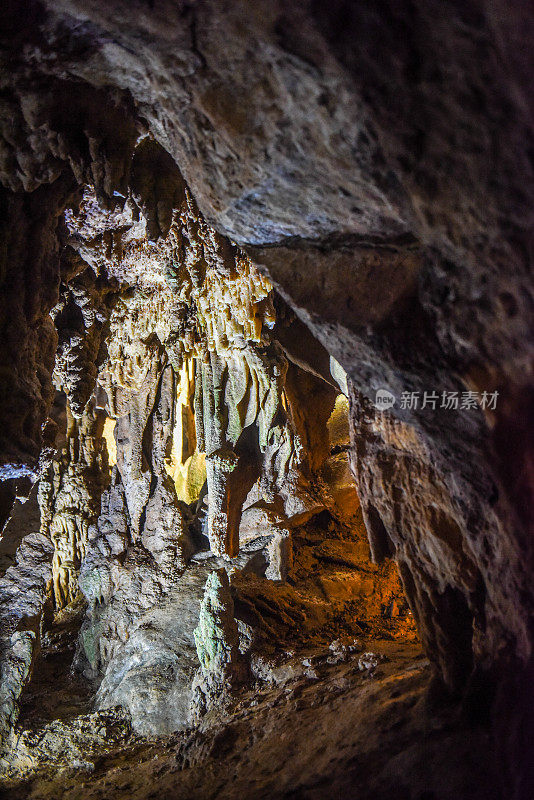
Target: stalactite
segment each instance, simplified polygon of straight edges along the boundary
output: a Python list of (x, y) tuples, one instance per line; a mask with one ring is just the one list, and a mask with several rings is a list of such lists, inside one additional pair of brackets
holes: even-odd
[(100, 511), (100, 496), (105, 487), (108, 473), (107, 451), (102, 434), (104, 422), (102, 413), (96, 410), (93, 401), (86, 406), (81, 418), (77, 419), (73, 417), (67, 404), (67, 428), (66, 447), (53, 459), (42, 473), (39, 485), (39, 497), (41, 512), (41, 532), (52, 540), (54, 547), (53, 570), (53, 601), (56, 609), (61, 609), (76, 599), (79, 593), (78, 572), (86, 554), (89, 527), (95, 523)]

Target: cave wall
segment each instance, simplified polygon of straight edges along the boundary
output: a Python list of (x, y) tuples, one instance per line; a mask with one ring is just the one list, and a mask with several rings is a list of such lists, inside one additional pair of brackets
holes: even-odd
[[(412, 630), (394, 565), (370, 566), (359, 506), (348, 464), (348, 400), (340, 392), (341, 367), (332, 372), (327, 352), (311, 337), (305, 353), (294, 354), (295, 315), (278, 299), (275, 306), (272, 286), (239, 248), (219, 235), (204, 219), (176, 169), (157, 143), (144, 141), (134, 151), (132, 173), (137, 187), (155, 164), (163, 162), (173, 204), (165, 235), (150, 239), (148, 212), (131, 188), (121, 204), (110, 208), (89, 185), (67, 208), (64, 216), (65, 260), (70, 268), (59, 285), (58, 300), (50, 312), (59, 342), (52, 376), (57, 397), (45, 427), (39, 481), (40, 531), (54, 553), (43, 577), (38, 563), (27, 565), (31, 580), (51, 580), (48, 607), (44, 595), (35, 622), (40, 628), (86, 602), (87, 609), (79, 635), (74, 667), (93, 688), (97, 710), (121, 706), (129, 711), (134, 729), (141, 734), (166, 734), (186, 726), (222, 700), (230, 673), (239, 685), (253, 674), (251, 649), (270, 637), (280, 645), (304, 618), (311, 638), (337, 618), (349, 626), (356, 607), (363, 620), (384, 617), (398, 623), (400, 603), (408, 630)], [(216, 660), (195, 678), (205, 648), (225, 648), (226, 625), (195, 639), (199, 605), (213, 575), (228, 569), (241, 608), (240, 653), (228, 663)], [(32, 670), (39, 675), (39, 640), (28, 651), (28, 667), (11, 686), (8, 726), (16, 720), (19, 695), (25, 691)], [(5, 759), (11, 769), (13, 731), (3, 736)]]
[[(347, 373), (351, 383), (352, 459), (375, 558), (394, 555), (429, 653), (451, 688), (463, 687), (474, 665), (484, 669), (507, 659), (526, 664), (532, 647), (532, 330), (531, 242), (532, 170), (529, 145), (532, 123), (531, 19), (524, 4), (435, 2), (362, 4), (298, 2), (289, 11), (282, 3), (135, 3), (78, 2), (5, 5), (2, 86), (6, 121), (1, 140), (2, 209), (8, 235), (3, 267), (2, 316), (6, 337), (5, 368), (3, 464), (33, 467), (40, 448), (40, 427), (50, 403), (55, 334), (46, 314), (59, 300), (59, 275), (70, 281), (91, 255), (59, 223), (59, 215), (85, 184), (93, 184), (100, 206), (114, 216), (105, 232), (94, 233), (112, 255), (120, 245), (121, 214), (145, 213), (147, 242), (167, 236), (186, 185), (176, 174), (176, 164), (202, 216), (218, 235), (215, 255), (228, 237), (270, 280), (283, 299)], [(495, 413), (477, 408), (451, 410), (400, 407), (402, 392), (499, 391)], [(370, 404), (379, 388), (392, 390), (398, 401), (390, 412), (378, 412)], [(85, 365), (103, 359), (96, 333)]]

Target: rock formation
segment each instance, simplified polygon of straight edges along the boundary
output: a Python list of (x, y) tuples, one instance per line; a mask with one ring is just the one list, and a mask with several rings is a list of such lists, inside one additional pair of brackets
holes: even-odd
[[(527, 750), (534, 720), (525, 700), (533, 686), (532, 510), (534, 437), (532, 238), (532, 12), (522, 2), (349, 2), (190, 2), (8, 0), (0, 12), (0, 330), (0, 521), (1, 759), (11, 782), (60, 760), (62, 748), (88, 767), (106, 745), (97, 725), (119, 726), (109, 741), (131, 753), (146, 736), (203, 736), (254, 708), (247, 691), (295, 679), (318, 680), (358, 656), (354, 669), (379, 680), (382, 662), (372, 643), (385, 637), (413, 648), (413, 618), (433, 676), (428, 700), (472, 714), (488, 738), (486, 758), (499, 755), (503, 798), (527, 799), (534, 781)], [(92, 697), (65, 715), (34, 716), (53, 659)], [(257, 796), (282, 796), (281, 783), (265, 788)], [(406, 797), (439, 797), (418, 785)], [(352, 643), (368, 634), (369, 655)], [(313, 797), (296, 783), (283, 791)]]

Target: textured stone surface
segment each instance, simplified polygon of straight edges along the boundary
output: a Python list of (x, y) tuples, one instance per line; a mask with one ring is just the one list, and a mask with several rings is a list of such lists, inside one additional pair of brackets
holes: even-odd
[(188, 570), (178, 585), (170, 591), (152, 609), (140, 614), (130, 627), (127, 641), (116, 646), (96, 698), (96, 705), (99, 710), (120, 705), (129, 712), (135, 731), (145, 735), (161, 735), (189, 727), (192, 721), (191, 708), (194, 675), (199, 666), (193, 633), (198, 621), (200, 603), (207, 574), (206, 569)]
[[(310, 799), (352, 797), (354, 792), (366, 800), (396, 796), (420, 796), (431, 792), (442, 800), (498, 800), (498, 773), (490, 739), (483, 729), (464, 720), (459, 729), (451, 730), (450, 717), (439, 713), (425, 714), (423, 697), (429, 670), (415, 648), (404, 648), (397, 643), (374, 641), (372, 645), (374, 659), (381, 658), (377, 669), (358, 669), (363, 653), (359, 646), (339, 661), (329, 646), (308, 648), (305, 656), (294, 654), (265, 665), (265, 680), (238, 703), (234, 718), (218, 720), (214, 726), (190, 731), (153, 743), (130, 742), (128, 747), (115, 744), (120, 728), (104, 718), (99, 725), (111, 731), (109, 744), (103, 748), (103, 759), (86, 746), (84, 760), (96, 765), (74, 775), (61, 759), (62, 772), (44, 763), (24, 780), (6, 782), (6, 789), (15, 800), (77, 800), (121, 796), (126, 791), (139, 800), (155, 792), (179, 798), (209, 798), (215, 794), (228, 800), (250, 794), (265, 799), (299, 792)], [(80, 718), (68, 743), (79, 740), (78, 731), (98, 726), (99, 718)], [(48, 730), (43, 751), (55, 732)]]
[(79, 420), (74, 419), (69, 406), (66, 410), (67, 424), (65, 447), (56, 452), (56, 456), (42, 469), (39, 487), (39, 496), (41, 531), (51, 539), (54, 545), (53, 574), (53, 601), (56, 609), (61, 609), (76, 599), (79, 593), (78, 574), (86, 553), (89, 527), (95, 524), (100, 512), (100, 499), (108, 477), (107, 452), (102, 438), (103, 418), (93, 404), (89, 404)]
[[(0, 177), (2, 230), (0, 327), (3, 333), (0, 448), (4, 478), (35, 469), (54, 378), (79, 418), (99, 376), (96, 400), (116, 422), (118, 469), (86, 562), (90, 630), (100, 613), (102, 634), (92, 635), (89, 658), (93, 670), (106, 665), (137, 613), (155, 607), (207, 535), (214, 552), (233, 558), (253, 531), (255, 514), (267, 521), (272, 551), (264, 541), (257, 554), (271, 578), (287, 571), (274, 540), (321, 508), (330, 508), (347, 462), (329, 464), (326, 423), (335, 399), (329, 356), (349, 375), (351, 456), (374, 559), (395, 556), (429, 656), (449, 689), (477, 696), (481, 685), (498, 684), (501, 710), (508, 692), (517, 708), (532, 683), (532, 614), (533, 292), (529, 270), (532, 247), (532, 15), (523, 2), (465, 2), (297, 3), (205, 0), (193, 5), (164, 1), (132, 6), (124, 0), (10, 3), (2, 12)], [(195, 357), (196, 451), (206, 453), (207, 503), (185, 510), (168, 473), (175, 404), (170, 367), (179, 371), (185, 357)], [(402, 392), (499, 392), (496, 410), (401, 407)], [(522, 720), (502, 745), (510, 765), (526, 749), (530, 722)], [(381, 387), (398, 397), (390, 412), (378, 412), (371, 404)], [(287, 312), (279, 340), (270, 336), (274, 306)], [(122, 506), (117, 532), (106, 516), (114, 502)], [(118, 632), (113, 630), (113, 603), (125, 601)], [(324, 465), (325, 491), (310, 481)], [(191, 521), (198, 544), (191, 546), (184, 529)], [(270, 285), (282, 298), (268, 305)], [(327, 578), (333, 594), (344, 583)], [(211, 296), (220, 314), (206, 307)]]
[(236, 688), (246, 675), (246, 667), (240, 656), (238, 624), (234, 616), (234, 603), (226, 570), (220, 569), (209, 574), (205, 584), (203, 597), (200, 606), (198, 625), (193, 632), (200, 668), (193, 685), (192, 710), (195, 717), (204, 714), (210, 707), (215, 705), (219, 714), (224, 705), (225, 697)]
[[(23, 505), (18, 502), (11, 518), (6, 527), (6, 536), (0, 539), (0, 552), (4, 555), (5, 544), (6, 558), (2, 566), (0, 581), (0, 762), (13, 746), (12, 727), (18, 715), (18, 699), (31, 671), (32, 664), (39, 647), (43, 610), (48, 598), (52, 574), (53, 544), (47, 536), (40, 532), (40, 520), (37, 498), (37, 485)], [(18, 531), (20, 537), (13, 556), (13, 532)]]

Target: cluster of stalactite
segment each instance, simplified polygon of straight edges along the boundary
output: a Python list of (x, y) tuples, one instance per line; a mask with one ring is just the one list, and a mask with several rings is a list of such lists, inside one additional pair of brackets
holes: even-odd
[(74, 418), (68, 406), (66, 410), (67, 424), (65, 443), (53, 458), (49, 458), (41, 473), (39, 484), (39, 502), (41, 513), (41, 532), (52, 541), (54, 548), (52, 567), (53, 582), (52, 589), (54, 608), (61, 609), (76, 599), (80, 593), (78, 581), (79, 571), (86, 554), (89, 527), (95, 523), (100, 513), (100, 498), (108, 477), (108, 462), (106, 445), (102, 437), (104, 415), (89, 401), (80, 419)]
[[(272, 503), (274, 493), (305, 458), (305, 450), (290, 420), (285, 384), (289, 361), (272, 333), (276, 317), (272, 299), (272, 287), (239, 249), (215, 232), (204, 220), (187, 189), (182, 186), (166, 236), (155, 242), (147, 238), (148, 221), (134, 207), (130, 197), (121, 209), (109, 212), (100, 207), (90, 186), (79, 207), (66, 214), (72, 246), (88, 266), (78, 285), (92, 273), (94, 282), (105, 283), (100, 295), (67, 287), (55, 318), (62, 345), (55, 372), (56, 384), (68, 395), (70, 405), (79, 414), (88, 396), (81, 375), (97, 371), (99, 392), (103, 389), (108, 416), (117, 419), (130, 417), (131, 471), (137, 481), (147, 470), (143, 468), (142, 441), (162, 372), (169, 363), (178, 375), (177, 388), (182, 401), (173, 400), (174, 440), (178, 437), (166, 459), (168, 473), (176, 476), (180, 499), (197, 500), (204, 473), (207, 477), (208, 533), (212, 549), (216, 554), (232, 556), (238, 552), (240, 512), (248, 491), (262, 475), (264, 479), (259, 493)], [(71, 323), (75, 313), (64, 311), (78, 303), (86, 337)], [(112, 236), (95, 236), (95, 228), (123, 224)], [(143, 504), (135, 500), (133, 520), (140, 518)], [(188, 476), (183, 469), (188, 460)]]
[[(325, 510), (352, 526), (358, 505), (344, 449), (323, 469), (332, 449), (327, 425), (340, 389), (347, 394), (345, 373), (301, 326), (243, 250), (216, 232), (204, 219), (175, 167), (166, 161), (159, 177), (153, 178), (163, 151), (150, 140), (143, 138), (134, 151), (129, 188), (114, 202), (104, 202), (92, 184), (77, 195), (63, 217), (62, 279), (58, 300), (50, 311), (58, 338), (53, 383), (66, 399), (65, 441), (57, 434), (43, 458), (39, 491), (42, 534), (53, 542), (51, 593), (56, 611), (74, 601), (80, 590), (89, 607), (80, 632), (76, 666), (88, 678), (101, 680), (96, 706), (125, 705), (140, 731), (169, 731), (190, 720), (191, 664), (198, 664), (192, 623), (172, 634), (174, 621), (185, 619), (200, 600), (211, 569), (243, 570), (244, 602), (253, 608), (256, 589), (247, 586), (250, 573), (280, 584), (293, 572), (293, 531)], [(400, 588), (389, 567), (362, 581), (358, 576), (322, 584), (321, 597), (367, 595), (377, 587), (387, 607)], [(139, 688), (152, 685), (154, 664), (172, 664), (172, 679), (157, 689), (152, 718), (143, 722)], [(200, 708), (224, 685), (223, 673), (201, 678), (195, 691)], [(345, 555), (334, 542), (316, 557), (358, 565), (368, 556)], [(204, 564), (187, 568), (199, 551), (207, 553)], [(259, 627), (273, 628), (255, 611)], [(230, 671), (241, 675), (241, 655)], [(23, 682), (13, 690), (13, 709)], [(169, 701), (178, 686), (181, 699)]]
[[(208, 504), (208, 532), (211, 548), (217, 555), (235, 556), (239, 548), (239, 524), (242, 506), (248, 492), (264, 472), (264, 459), (268, 449), (286, 453), (278, 465), (279, 477), (287, 477), (288, 464), (297, 450), (283, 405), (287, 360), (281, 348), (268, 334), (275, 324), (275, 314), (270, 295), (271, 288), (245, 257), (233, 253), (230, 263), (225, 263), (222, 275), (218, 263), (207, 270), (202, 283), (193, 268), (188, 269), (188, 280), (181, 286), (180, 297), (194, 303), (196, 326), (184, 339), (187, 357), (194, 357), (194, 405), (197, 447), (206, 457)], [(247, 428), (249, 434), (241, 439)]]
[[(274, 296), (272, 286), (239, 248), (215, 232), (202, 217), (190, 194), (174, 173), (173, 208), (163, 235), (151, 240), (151, 222), (131, 192), (113, 209), (102, 205), (90, 185), (65, 216), (67, 239), (65, 279), (52, 314), (59, 341), (53, 381), (66, 402), (65, 442), (58, 431), (43, 467), (39, 490), (43, 533), (53, 541), (52, 590), (55, 609), (62, 609), (81, 593), (89, 605), (80, 633), (76, 666), (89, 678), (101, 680), (96, 707), (123, 704), (131, 711), (139, 730), (156, 732), (186, 723), (190, 713), (192, 664), (198, 663), (193, 634), (197, 611), (208, 575), (230, 561), (229, 569), (283, 584), (293, 568), (293, 530), (327, 509), (351, 526), (358, 506), (347, 463), (348, 430), (340, 437), (344, 444), (321, 473), (333, 445), (327, 427), (344, 376), (312, 340), (298, 353), (294, 316)], [(153, 716), (143, 722), (137, 687), (151, 685), (154, 663), (171, 663), (179, 675), (156, 691)], [(211, 675), (198, 680), (194, 695), (201, 708), (224, 679)], [(387, 571), (372, 577), (388, 598), (399, 591), (398, 580)], [(335, 407), (347, 428), (347, 400)], [(171, 636), (174, 620), (183, 620), (175, 642)], [(351, 582), (344, 579), (342, 596), (351, 597)], [(181, 700), (168, 701), (178, 685)], [(192, 563), (198, 551), (204, 552), (204, 561)], [(145, 630), (159, 632), (145, 642)], [(150, 654), (145, 665), (138, 652)]]
[[(71, 603), (81, 590), (90, 607), (81, 632), (78, 665), (88, 676), (104, 676), (99, 703), (114, 695), (113, 677), (138, 619), (180, 587), (189, 558), (200, 546), (207, 546), (214, 557), (233, 558), (239, 554), (242, 511), (246, 505), (251, 521), (241, 534), (245, 539), (266, 538), (266, 577), (283, 581), (292, 565), (291, 519), (304, 519), (325, 507), (309, 496), (309, 478), (328, 453), (326, 426), (338, 390), (333, 379), (314, 378), (290, 361), (278, 338), (272, 288), (241, 250), (216, 233), (204, 220), (187, 189), (172, 172), (176, 184), (166, 234), (151, 240), (151, 223), (134, 199), (134, 191), (111, 210), (100, 203), (91, 185), (65, 215), (67, 238), (65, 280), (52, 315), (59, 339), (53, 382), (66, 399), (66, 439), (59, 435), (43, 466), (39, 492), (43, 533), (53, 541), (52, 586), (54, 605), (57, 610)], [(301, 401), (310, 387), (316, 392), (312, 411)], [(207, 572), (199, 572), (196, 578), (200, 595)]]

